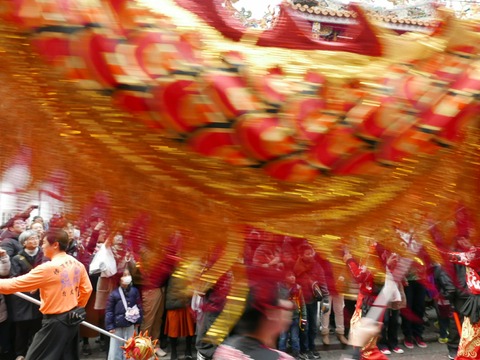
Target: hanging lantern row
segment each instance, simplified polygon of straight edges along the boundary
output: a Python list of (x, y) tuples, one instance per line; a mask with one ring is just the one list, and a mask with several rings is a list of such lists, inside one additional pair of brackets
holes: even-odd
[(287, 76), (280, 65), (271, 69), (261, 78), (249, 79), (247, 60), (239, 52), (223, 52), (221, 66), (208, 63), (202, 55), (199, 34), (181, 32), (171, 24), (168, 18), (153, 14), (127, 1), (84, 2), (59, 0), (18, 0), (9, 2), (3, 17), (32, 32), (31, 42), (47, 62), (63, 70), (66, 77), (75, 81), (83, 88), (110, 90), (113, 102), (146, 124), (151, 131), (168, 132), (195, 152), (238, 166), (260, 167), (275, 179), (298, 182), (312, 181), (322, 174), (343, 175), (373, 174), (418, 153), (432, 153), (442, 146), (450, 146), (461, 140), (462, 129), (478, 112), (478, 90), (480, 86), (480, 63), (476, 58), (476, 47), (465, 47), (437, 54), (431, 58), (413, 63), (392, 65), (372, 88), (353, 80), (339, 87), (330, 85), (323, 75), (312, 71), (306, 72), (300, 85)]

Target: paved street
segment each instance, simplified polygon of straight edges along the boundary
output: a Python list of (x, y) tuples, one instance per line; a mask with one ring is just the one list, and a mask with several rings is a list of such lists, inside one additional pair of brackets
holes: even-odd
[[(416, 347), (411, 350), (406, 350), (404, 354), (395, 354), (389, 355), (389, 358), (403, 360), (447, 360), (448, 351), (445, 344), (441, 344), (431, 339), (425, 339), (433, 341), (428, 341), (428, 347), (423, 349)], [(338, 346), (332, 346), (335, 350), (328, 350), (324, 347), (320, 347), (321, 359), (328, 360), (339, 360), (342, 358), (342, 354), (346, 354), (347, 350), (343, 350)], [(93, 355), (80, 358), (82, 359), (89, 360), (106, 360), (106, 353), (104, 352), (95, 351)], [(169, 360), (170, 356), (168, 355), (162, 359)], [(97, 346), (95, 346), (93, 350), (97, 350)], [(181, 350), (178, 354), (182, 354)], [(180, 359), (182, 359), (181, 355)]]
[[(438, 336), (437, 329), (432, 325), (436, 319), (432, 308), (427, 311), (427, 316), (429, 320), (426, 327), (424, 335), (424, 339), (429, 346), (426, 348), (420, 348), (416, 346), (411, 350), (401, 347), (405, 350), (405, 354), (395, 354), (389, 355), (389, 359), (414, 360), (448, 360), (448, 354), (446, 344), (440, 344), (437, 340)], [(320, 352), (323, 360), (339, 360), (342, 358), (342, 354), (347, 354), (349, 349), (343, 349), (334, 335), (330, 336), (331, 345), (327, 347), (322, 345), (317, 347)], [(91, 338), (92, 349), (95, 351), (91, 356), (81, 357), (81, 359), (90, 360), (106, 360), (106, 352), (98, 352), (98, 344)], [(320, 335), (317, 340), (317, 344), (322, 344)], [(178, 354), (183, 355), (183, 349), (181, 347)], [(168, 355), (162, 359), (169, 360), (170, 356)], [(181, 340), (179, 346), (183, 343)], [(180, 359), (184, 358), (180, 355)]]

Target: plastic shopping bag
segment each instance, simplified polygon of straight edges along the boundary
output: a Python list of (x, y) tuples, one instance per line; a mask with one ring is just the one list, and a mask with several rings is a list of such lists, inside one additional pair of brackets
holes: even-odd
[(106, 277), (111, 277), (117, 273), (117, 268), (115, 258), (113, 253), (110, 247), (105, 246), (103, 243), (100, 248), (94, 256), (89, 268), (89, 273), (94, 274), (101, 273), (101, 276)]

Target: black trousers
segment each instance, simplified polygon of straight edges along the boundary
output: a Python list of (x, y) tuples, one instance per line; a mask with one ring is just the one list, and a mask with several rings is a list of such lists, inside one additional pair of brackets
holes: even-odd
[(70, 326), (65, 323), (69, 313), (51, 316), (44, 316), (41, 329), (37, 332), (27, 353), (26, 360), (79, 360), (79, 325)]
[(203, 358), (208, 359), (212, 359), (214, 353), (217, 347), (217, 346), (212, 343), (204, 341), (204, 337), (210, 328), (217, 318), (220, 313), (218, 312), (208, 312), (204, 313), (201, 313), (200, 317), (197, 321), (197, 325), (196, 332), (197, 332), (196, 339), (196, 343), (195, 343), (197, 351)]
[(36, 319), (15, 322), (15, 333), (20, 335), (15, 337), (15, 356), (25, 356), (28, 350), (29, 345), (32, 340), (41, 327), (42, 321), (41, 317)]

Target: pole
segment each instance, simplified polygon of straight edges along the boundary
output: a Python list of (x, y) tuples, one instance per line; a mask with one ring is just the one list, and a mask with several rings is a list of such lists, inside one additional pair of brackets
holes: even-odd
[[(88, 327), (105, 335), (120, 341), (124, 342), (128, 341), (127, 340), (120, 337), (103, 329), (96, 326), (85, 321), (81, 321), (81, 325)], [(20, 292), (17, 292), (13, 294), (34, 304), (39, 305), (42, 303), (40, 301), (25, 294)]]
[(460, 337), (461, 337), (462, 331), (462, 326), (459, 315), (457, 311), (453, 310), (453, 315), (456, 326)]

